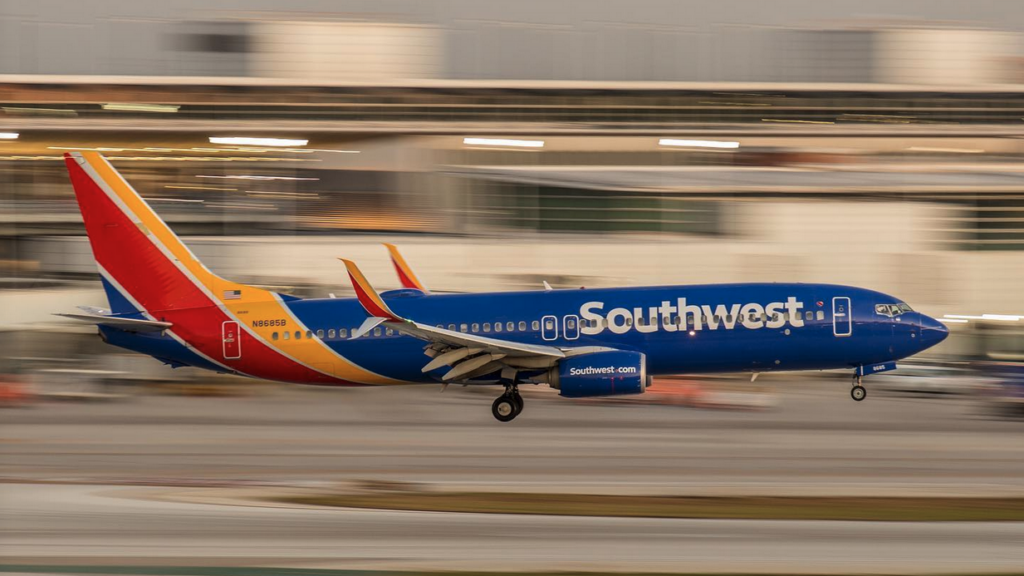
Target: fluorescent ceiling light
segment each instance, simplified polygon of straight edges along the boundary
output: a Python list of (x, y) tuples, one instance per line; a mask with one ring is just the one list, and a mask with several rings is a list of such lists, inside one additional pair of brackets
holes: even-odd
[(295, 177), (273, 176), (251, 175), (197, 175), (196, 178), (215, 179), (230, 179), (253, 180), (264, 180), (269, 181), (273, 180), (294, 181), (319, 181), (319, 178), (311, 177)]
[(734, 149), (739, 148), (739, 142), (733, 141), (690, 140), (680, 139), (673, 139), (663, 138), (659, 140), (659, 145), (664, 146), (693, 147), (715, 148), (726, 149)]
[(536, 148), (542, 148), (545, 143), (543, 140), (529, 140), (507, 139), (484, 138), (466, 137), (463, 142), (465, 145), (478, 146), (496, 146), (513, 147)]
[(103, 110), (118, 111), (151, 112), (162, 113), (175, 113), (179, 111), (180, 106), (176, 105), (156, 104), (150, 103), (108, 103), (102, 105)]
[(970, 315), (946, 314), (943, 318), (950, 319), (977, 320), (1000, 321), (1006, 321), (1015, 322), (1021, 320), (1022, 316), (1016, 315), (994, 314)]
[(262, 146), (275, 146), (280, 147), (303, 146), (308, 145), (308, 140), (304, 139), (259, 138), (241, 137), (210, 137), (209, 141), (214, 144), (237, 145)]
[(20, 133), (12, 132), (0, 132), (0, 140), (11, 140), (18, 139)]

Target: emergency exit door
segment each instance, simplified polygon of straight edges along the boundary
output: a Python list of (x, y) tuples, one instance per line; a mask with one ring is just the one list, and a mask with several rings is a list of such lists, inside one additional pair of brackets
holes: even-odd
[(234, 321), (225, 321), (222, 325), (222, 333), (223, 359), (239, 359), (241, 355), (240, 331), (238, 323)]

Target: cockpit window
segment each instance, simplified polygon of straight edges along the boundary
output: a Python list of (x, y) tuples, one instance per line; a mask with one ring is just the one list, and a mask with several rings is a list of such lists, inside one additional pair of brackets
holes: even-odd
[(874, 311), (878, 314), (893, 317), (898, 316), (904, 313), (913, 311), (911, 307), (905, 303), (890, 304), (877, 304)]

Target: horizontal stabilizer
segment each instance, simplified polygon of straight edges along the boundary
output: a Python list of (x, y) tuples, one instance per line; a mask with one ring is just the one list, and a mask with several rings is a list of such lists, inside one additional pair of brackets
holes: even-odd
[(168, 329), (172, 327), (172, 323), (157, 321), (90, 314), (63, 313), (55, 315), (79, 321), (116, 328), (122, 330), (132, 332), (159, 332)]

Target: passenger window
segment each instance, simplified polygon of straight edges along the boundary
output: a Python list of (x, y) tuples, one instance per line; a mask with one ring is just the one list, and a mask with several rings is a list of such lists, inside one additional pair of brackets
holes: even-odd
[(673, 323), (677, 326), (681, 326), (682, 322), (682, 317), (680, 316), (675, 316), (673, 319)]
[(692, 327), (693, 326), (695, 325), (695, 317), (693, 316), (688, 316), (687, 319), (687, 324)]
[(726, 314), (726, 321), (727, 323), (731, 323), (733, 322), (733, 318), (732, 314), (728, 314), (727, 316)]
[(721, 316), (717, 315), (713, 315), (712, 317), (715, 324), (716, 322), (716, 324), (720, 322), (721, 322)]
[(494, 331), (499, 333), (502, 332), (503, 328), (503, 324), (500, 322), (496, 322), (494, 325)]
[(471, 330), (474, 334), (475, 333), (479, 332), (479, 327), (480, 329), (479, 323), (473, 323), (472, 326)]
[(483, 326), (483, 332), (488, 333), (491, 331), (491, 324), (489, 323), (484, 323)]
[(373, 335), (376, 336), (381, 336), (381, 332), (382, 332), (380, 327), (377, 327), (373, 329)]
[(772, 315), (772, 321), (774, 321), (776, 322), (780, 320), (780, 315), (777, 313), (773, 314)]
[[(514, 322), (507, 322), (506, 326), (506, 330), (509, 332), (513, 332), (515, 330), (515, 326)], [(525, 329), (525, 325), (523, 328)]]
[(343, 338), (347, 337), (347, 329), (343, 328), (338, 330), (339, 337)]
[(301, 339), (302, 336), (300, 331), (295, 331), (294, 334), (295, 339), (297, 340)]
[(330, 339), (334, 339), (336, 336), (336, 330), (334, 329), (329, 329), (328, 332), (328, 338)]
[(550, 320), (546, 320), (545, 323), (545, 329), (550, 330), (554, 328), (554, 322)]
[(625, 325), (628, 327), (633, 325), (633, 318), (631, 317), (627, 317), (625, 320)]
[(288, 332), (283, 332), (283, 339), (285, 340), (289, 340), (290, 338), (290, 333)]
[(813, 320), (813, 312), (811, 311), (807, 311), (805, 314), (805, 319), (809, 321), (812, 320)]
[(819, 320), (824, 320), (825, 315), (824, 312), (819, 310), (819, 311), (816, 312), (816, 319)]
[(756, 322), (758, 319), (758, 314), (751, 312), (749, 315), (749, 321), (752, 322)]
[(323, 339), (324, 335), (324, 330), (322, 329), (318, 329), (317, 332), (317, 337), (321, 339)]
[(463, 334), (464, 333), (468, 332), (468, 326), (466, 323), (462, 323), (461, 325), (460, 323), (460, 330)]
[(385, 333), (388, 336), (393, 336), (394, 334), (394, 330), (391, 328), (386, 328)]
[(279, 337), (279, 336), (278, 332), (273, 332), (272, 335), (272, 339), (273, 341), (277, 341)]
[(453, 331), (455, 331), (456, 327), (455, 324), (449, 324), (448, 326), (448, 330)]
[(305, 337), (308, 339), (312, 339), (312, 332), (307, 330), (305, 334)]
[(576, 323), (574, 319), (568, 319), (566, 324), (569, 329), (575, 329), (576, 325)]

